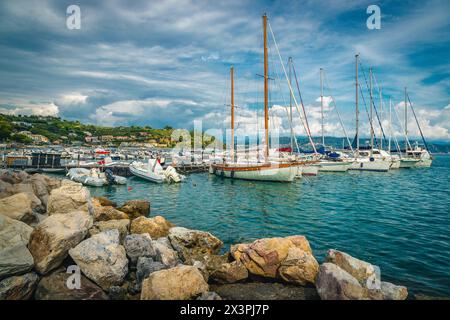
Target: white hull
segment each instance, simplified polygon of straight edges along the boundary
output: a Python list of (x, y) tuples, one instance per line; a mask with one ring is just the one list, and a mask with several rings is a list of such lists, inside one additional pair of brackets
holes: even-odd
[(352, 162), (342, 162), (328, 161), (324, 161), (322, 162), (321, 162), (317, 165), (320, 172), (347, 172), (352, 164)]
[(351, 166), (348, 170), (370, 171), (374, 171), (385, 172), (389, 170), (391, 163), (389, 160), (377, 159), (372, 160), (371, 162), (369, 158), (358, 158)]
[(246, 171), (236, 170), (237, 171), (229, 170), (224, 170), (219, 167), (214, 168), (212, 167), (210, 168), (210, 172), (215, 174), (216, 176), (235, 179), (249, 180), (266, 181), (288, 182), (292, 182), (296, 176), (297, 172), (297, 166), (289, 166), (291, 167), (279, 168), (272, 168), (260, 170), (250, 170)]
[(146, 180), (149, 181), (157, 183), (163, 183), (165, 179), (163, 175), (159, 175), (155, 173), (142, 170), (139, 169), (132, 166), (130, 166), (130, 170), (132, 174), (138, 177)]
[(430, 159), (423, 159), (419, 161), (415, 164), (415, 167), (430, 167), (432, 164), (432, 160)]
[(399, 169), (400, 167), (400, 163), (401, 163), (399, 159), (394, 159), (396, 160), (392, 160), (391, 163), (390, 169)]
[(308, 166), (303, 166), (301, 167), (302, 171), (302, 175), (305, 176), (314, 176), (318, 174), (319, 168), (318, 166), (314, 165), (306, 165)]
[(415, 167), (419, 160), (415, 159), (411, 159), (405, 158), (407, 159), (401, 159), (400, 162), (400, 168), (410, 168)]

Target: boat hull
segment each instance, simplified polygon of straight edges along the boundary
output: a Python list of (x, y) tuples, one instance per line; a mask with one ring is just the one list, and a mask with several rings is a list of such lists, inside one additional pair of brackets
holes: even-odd
[(353, 162), (341, 162), (323, 161), (325, 162), (321, 162), (317, 165), (318, 167), (319, 172), (347, 172), (351, 166)]
[(304, 176), (316, 176), (318, 174), (319, 168), (317, 165), (306, 165), (301, 167), (302, 171), (301, 175), (302, 174)]
[(220, 165), (211, 165), (210, 172), (220, 177), (246, 180), (265, 181), (288, 182), (292, 182), (296, 176), (298, 170), (296, 166), (284, 166), (272, 165), (268, 166), (260, 165), (262, 166), (242, 167), (232, 167)]
[(419, 160), (415, 159), (401, 159), (400, 162), (400, 168), (411, 168), (415, 167)]
[(390, 168), (391, 162), (386, 160), (376, 159), (372, 161), (368, 159), (356, 159), (356, 161), (350, 166), (349, 170), (368, 171), (387, 172)]
[(148, 173), (133, 167), (134, 166), (130, 166), (130, 171), (133, 175), (145, 180), (150, 181), (156, 183), (162, 183), (164, 182), (164, 178), (158, 175), (154, 174), (148, 174)]
[(416, 163), (415, 163), (414, 167), (430, 167), (432, 164), (432, 160), (430, 159), (421, 159), (421, 160)]

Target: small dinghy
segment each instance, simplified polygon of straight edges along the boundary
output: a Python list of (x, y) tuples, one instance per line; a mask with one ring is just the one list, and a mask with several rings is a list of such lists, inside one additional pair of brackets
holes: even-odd
[(181, 182), (185, 177), (177, 173), (174, 167), (168, 166), (165, 170), (156, 159), (149, 159), (148, 163), (138, 162), (132, 162), (130, 166), (130, 170), (132, 174), (143, 179), (153, 182), (157, 183), (170, 182)]
[(67, 176), (73, 181), (81, 183), (84, 185), (98, 187), (107, 185), (118, 184), (126, 184), (127, 180), (126, 178), (121, 176), (113, 175), (111, 170), (107, 169), (104, 173), (100, 172), (98, 169), (94, 168), (90, 169), (80, 168), (73, 168), (68, 171)]

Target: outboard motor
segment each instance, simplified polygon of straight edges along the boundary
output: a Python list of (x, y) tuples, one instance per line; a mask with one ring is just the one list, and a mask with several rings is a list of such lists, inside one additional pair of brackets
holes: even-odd
[(110, 185), (115, 183), (115, 178), (111, 169), (107, 168), (105, 171), (105, 176), (107, 180)]

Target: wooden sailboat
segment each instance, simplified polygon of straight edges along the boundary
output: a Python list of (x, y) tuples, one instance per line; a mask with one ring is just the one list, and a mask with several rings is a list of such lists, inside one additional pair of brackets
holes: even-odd
[(231, 149), (229, 162), (226, 161), (221, 164), (212, 164), (210, 168), (210, 172), (218, 176), (228, 178), (250, 180), (289, 182), (293, 181), (298, 171), (298, 166), (304, 165), (304, 162), (293, 161), (281, 159), (274, 161), (269, 159), (269, 131), (268, 88), (269, 72), (268, 68), (267, 25), (267, 16), (263, 14), (264, 60), (264, 124), (265, 134), (264, 163), (240, 163), (235, 159), (234, 150), (234, 78), (233, 67), (230, 72), (231, 90)]

